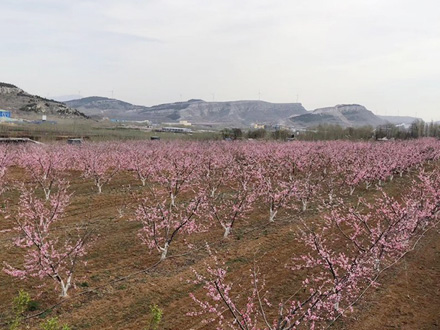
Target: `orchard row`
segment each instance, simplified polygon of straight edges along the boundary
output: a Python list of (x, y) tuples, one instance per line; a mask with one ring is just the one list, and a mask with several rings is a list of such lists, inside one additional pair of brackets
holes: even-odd
[[(210, 302), (192, 296), (201, 309), (195, 315), (206, 315), (206, 321), (217, 321), (221, 329), (227, 324), (236, 329), (293, 329), (301, 325), (313, 326), (338, 317), (347, 311), (361, 294), (364, 288), (375, 284), (377, 276), (406, 253), (415, 239), (435, 222), (440, 205), (440, 178), (437, 171), (425, 174), (423, 167), (429, 163), (433, 164), (440, 159), (440, 142), (431, 138), (416, 141), (377, 143), (321, 142), (264, 143), (236, 142), (201, 143), (197, 142), (143, 142), (86, 144), (79, 146), (52, 145), (48, 146), (4, 147), (0, 149), (0, 170), (3, 194), (6, 189), (17, 190), (20, 196), (18, 207), (6, 206), (5, 219), (14, 222), (12, 231), (17, 233), (14, 244), (23, 250), (24, 260), (22, 265), (5, 264), (4, 271), (13, 276), (21, 278), (33, 277), (53, 280), (61, 290), (61, 296), (65, 297), (73, 285), (76, 265), (85, 260), (88, 249), (92, 248), (89, 231), (79, 231), (75, 238), (56, 235), (54, 229), (63, 218), (73, 195), (69, 182), (79, 177), (94, 183), (97, 194), (105, 193), (106, 186), (119, 175), (125, 177), (129, 172), (138, 180), (141, 195), (136, 195), (135, 207), (129, 219), (143, 224), (137, 235), (150, 252), (158, 251), (160, 261), (166, 259), (172, 244), (178, 239), (216, 227), (223, 229), (223, 237), (227, 239), (237, 224), (246, 220), (257, 207), (262, 208), (268, 223), (276, 222), (277, 216), (305, 212), (311, 207), (327, 209), (329, 214), (318, 224), (302, 223), (304, 243), (310, 253), (292, 257), (291, 270), (310, 268), (315, 271), (301, 283), (306, 294), (295, 295), (276, 308), (260, 294), (263, 289), (256, 269), (252, 273), (253, 286), (243, 307), (230, 295), (231, 285), (225, 279), (227, 271), (213, 254), (216, 267), (208, 267), (205, 275), (197, 273), (195, 282), (205, 286)], [(387, 195), (381, 188), (385, 182), (409, 171), (417, 173), (412, 188), (403, 199), (397, 200)], [(346, 204), (344, 200), (358, 189), (368, 189), (372, 187), (381, 190), (382, 197), (372, 204), (360, 199), (356, 206)], [(15, 183), (9, 180), (8, 173), (13, 166), (23, 168), (30, 179)], [(265, 313), (268, 308), (276, 311), (274, 321), (268, 321), (274, 312)], [(335, 248), (335, 242), (341, 242), (343, 248)]]

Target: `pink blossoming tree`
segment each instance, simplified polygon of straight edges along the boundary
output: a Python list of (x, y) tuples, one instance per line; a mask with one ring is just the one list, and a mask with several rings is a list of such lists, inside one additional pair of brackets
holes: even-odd
[(40, 199), (33, 189), (21, 188), (21, 193), (18, 211), (10, 216), (16, 224), (15, 230), (19, 235), (14, 239), (14, 244), (25, 251), (23, 267), (17, 268), (5, 262), (3, 271), (8, 274), (21, 279), (35, 277), (40, 279), (49, 278), (55, 282), (61, 289), (60, 296), (65, 298), (73, 284), (73, 277), (78, 263), (86, 253), (86, 245), (88, 238), (88, 231), (75, 239), (69, 235), (61, 238), (56, 232), (55, 224), (61, 221), (70, 200), (71, 195), (67, 191), (67, 182), (57, 181), (57, 191), (47, 199)]

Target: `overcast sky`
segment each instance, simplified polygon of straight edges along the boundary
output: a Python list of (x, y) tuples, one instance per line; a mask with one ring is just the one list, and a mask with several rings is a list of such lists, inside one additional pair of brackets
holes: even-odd
[(0, 81), (13, 83), (29, 92), (48, 97), (70, 94), (110, 96), (136, 104), (147, 105), (197, 98), (220, 101), (260, 98), (272, 102), (294, 102), (298, 99), (307, 110), (344, 103), (359, 103), (378, 114), (419, 116), (427, 120), (440, 120), (440, 0), (184, 0), (0, 0)]

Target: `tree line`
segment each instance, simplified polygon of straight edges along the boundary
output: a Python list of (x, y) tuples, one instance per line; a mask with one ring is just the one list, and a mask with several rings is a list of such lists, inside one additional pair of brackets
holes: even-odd
[(225, 128), (220, 132), (223, 139), (238, 140), (247, 139), (274, 140), (285, 141), (290, 139), (294, 139), (303, 141), (338, 140), (353, 140), (351, 141), (366, 140), (395, 139), (402, 140), (414, 139), (426, 137), (431, 137), (440, 138), (440, 124), (433, 122), (427, 123), (422, 120), (416, 120), (408, 127), (399, 125), (389, 124), (381, 125), (375, 128), (372, 126), (348, 127), (343, 127), (336, 125), (325, 124), (304, 130), (295, 130), (285, 129), (271, 130), (262, 128), (246, 130), (239, 128)]

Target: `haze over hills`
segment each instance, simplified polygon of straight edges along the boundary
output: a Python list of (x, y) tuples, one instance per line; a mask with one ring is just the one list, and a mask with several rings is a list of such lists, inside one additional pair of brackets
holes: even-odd
[(125, 120), (148, 120), (156, 124), (165, 123), (179, 123), (179, 121), (187, 121), (193, 124), (202, 124), (216, 126), (248, 127), (253, 124), (276, 125), (283, 125), (296, 128), (307, 128), (325, 124), (331, 124), (346, 127), (353, 127), (369, 125), (374, 127), (388, 123), (407, 125), (418, 119), (413, 117), (387, 116), (377, 116), (362, 105), (352, 104), (339, 105), (308, 111), (299, 103), (274, 103), (253, 100), (222, 102), (207, 102), (200, 99), (192, 99), (187, 101), (162, 104), (149, 107), (133, 104), (116, 99), (94, 96), (67, 101), (63, 103), (29, 94), (14, 85), (6, 83), (0, 83), (0, 109), (10, 110), (14, 114), (20, 117), (32, 116), (46, 114), (67, 118), (84, 117), (88, 116), (96, 119), (107, 118)]
[(78, 110), (71, 108), (60, 102), (43, 98), (39, 96), (33, 95), (26, 92), (14, 85), (6, 83), (0, 83), (0, 109), (11, 111), (12, 114), (19, 117), (28, 117), (26, 116), (34, 117), (41, 114), (52, 115), (57, 117), (70, 118), (81, 117), (85, 118), (86, 116)]
[(247, 126), (253, 123), (266, 124), (279, 124), (283, 122), (289, 117), (306, 113), (306, 109), (299, 103), (272, 103), (261, 101), (242, 101), (220, 102), (207, 102), (201, 101), (194, 102), (188, 107), (179, 112), (181, 120), (185, 120), (196, 123), (211, 122), (224, 125), (235, 125), (239, 124)]
[(296, 127), (311, 127), (324, 124), (337, 125), (344, 127), (354, 127), (370, 125), (374, 127), (388, 123), (387, 121), (377, 116), (372, 112), (363, 106), (356, 104), (346, 104), (344, 105), (337, 105), (333, 107), (320, 108), (305, 114), (289, 118), (290, 122)]
[(73, 107), (83, 112), (87, 115), (129, 120), (149, 120), (154, 123), (188, 121), (195, 124), (210, 124), (228, 126), (248, 126), (253, 123), (266, 124), (276, 124), (284, 122), (288, 117), (308, 113), (300, 103), (272, 103), (261, 101), (206, 102), (199, 99), (193, 99), (183, 102), (179, 102), (157, 105), (149, 107), (134, 105), (119, 100), (100, 97), (89, 97), (83, 99), (68, 101), (66, 103), (69, 107)]
[(423, 120), (420, 118), (408, 116), (378, 116), (381, 118), (392, 124), (398, 125), (402, 124), (407, 125), (409, 125), (415, 121), (419, 120)]
[(71, 94), (69, 95), (61, 95), (53, 97), (52, 99), (59, 102), (65, 102), (71, 100), (79, 99), (83, 98), (83, 96), (78, 94)]
[(116, 119), (133, 120), (149, 120), (154, 123), (167, 123), (185, 120), (194, 124), (209, 124), (221, 126), (247, 127), (254, 123), (270, 125), (279, 124), (299, 128), (306, 128), (324, 124), (330, 124), (339, 125), (343, 127), (376, 126), (388, 123), (397, 124), (409, 124), (418, 118), (410, 117), (388, 116), (378, 116), (363, 106), (357, 104), (339, 105), (308, 111), (299, 103), (273, 103), (262, 101), (207, 102), (199, 99), (192, 99), (187, 101), (162, 104), (149, 107), (137, 105), (115, 99), (94, 96), (65, 102), (70, 107), (77, 108), (89, 116), (97, 118), (107, 117)]
[(144, 116), (138, 114), (142, 111), (148, 109), (147, 107), (134, 105), (120, 100), (103, 97), (93, 96), (63, 102), (68, 106), (79, 110), (90, 117), (101, 118), (106, 117), (114, 119), (135, 120), (145, 120)]

